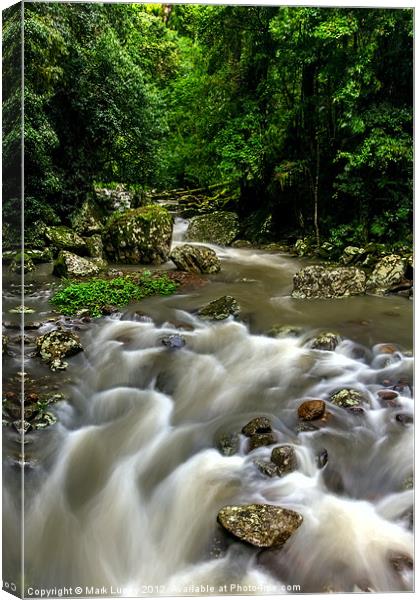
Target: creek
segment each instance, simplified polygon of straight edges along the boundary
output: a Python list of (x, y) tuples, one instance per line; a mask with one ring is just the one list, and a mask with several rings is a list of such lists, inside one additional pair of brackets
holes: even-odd
[[(290, 298), (292, 277), (307, 260), (258, 250), (214, 247), (223, 264), (220, 273), (208, 277), (208, 284), (168, 297), (148, 298), (121, 313), (78, 326), (85, 351), (71, 359), (67, 373), (50, 374), (35, 356), (25, 358), (25, 370), (32, 378), (47, 378), (68, 394), (68, 400), (56, 404), (57, 425), (26, 435), (24, 554), (27, 587), (105, 588), (119, 595), (198, 595), (232, 593), (282, 593), (297, 584), (301, 592), (412, 591), (413, 575), (399, 558), (413, 555), (412, 513), (413, 491), (403, 484), (413, 473), (413, 424), (396, 421), (397, 414), (412, 415), (412, 307), (406, 298), (364, 296), (333, 300), (299, 300)], [(216, 522), (217, 512), (227, 504), (269, 503), (298, 511), (304, 522), (282, 549), (262, 551), (226, 537)], [(269, 478), (257, 469), (254, 459), (269, 459), (272, 447), (261, 447), (248, 454), (244, 435), (240, 435), (238, 452), (224, 457), (217, 447), (221, 434), (238, 433), (255, 416), (269, 416), (279, 443), (294, 446), (299, 468), (283, 477)], [(6, 455), (4, 482), (5, 543), (9, 549), (6, 568), (18, 575), (17, 525), (19, 518), (19, 470), (12, 459), (17, 432), (7, 431), (3, 441)], [(297, 407), (307, 398), (327, 399), (340, 388), (355, 388), (368, 400), (362, 415), (328, 404), (329, 418), (318, 430), (298, 431)], [(27, 319), (43, 321), (52, 314), (47, 302), (51, 292), (50, 266), (45, 265), (26, 278), (27, 294), (24, 304), (35, 310)], [(228, 293), (241, 304), (241, 319), (212, 323), (199, 319), (194, 311), (207, 302)], [(343, 339), (334, 352), (310, 349), (310, 340), (320, 331), (337, 331)], [(396, 407), (382, 405), (376, 391), (404, 380)], [(275, 324), (300, 327), (300, 335), (275, 338), (265, 334)], [(186, 346), (176, 351), (164, 347), (160, 340), (171, 333), (183, 336)], [(9, 281), (5, 287), (4, 311), (20, 302)], [(187, 223), (177, 218), (173, 244), (182, 242)], [(10, 358), (5, 377), (17, 370), (17, 359)], [(320, 469), (317, 456), (326, 449), (329, 461)], [(394, 353), (381, 352), (382, 343), (396, 344)], [(38, 333), (54, 326), (47, 322)]]

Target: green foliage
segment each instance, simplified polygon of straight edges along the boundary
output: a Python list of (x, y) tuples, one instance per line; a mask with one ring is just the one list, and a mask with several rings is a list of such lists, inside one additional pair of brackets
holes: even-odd
[(167, 275), (152, 275), (148, 270), (140, 274), (129, 275), (108, 280), (96, 278), (86, 282), (80, 282), (68, 281), (63, 288), (52, 297), (51, 302), (62, 314), (73, 315), (86, 308), (93, 317), (101, 316), (103, 307), (107, 305), (122, 307), (135, 300), (139, 301), (147, 296), (156, 295), (170, 295), (176, 291), (177, 284), (170, 280)]

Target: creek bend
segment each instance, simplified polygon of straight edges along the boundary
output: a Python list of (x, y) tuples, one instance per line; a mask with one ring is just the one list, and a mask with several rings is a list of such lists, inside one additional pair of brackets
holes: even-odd
[[(397, 557), (413, 555), (412, 491), (403, 485), (413, 472), (413, 426), (396, 421), (397, 413), (413, 413), (411, 393), (412, 304), (405, 298), (364, 296), (333, 300), (297, 300), (290, 298), (292, 275), (309, 261), (257, 250), (218, 247), (205, 244), (216, 250), (223, 268), (204, 285), (169, 297), (148, 298), (118, 314), (79, 326), (84, 352), (71, 359), (66, 375), (49, 375), (69, 396), (54, 407), (59, 420), (54, 427), (30, 434), (26, 449), (34, 463), (25, 472), (25, 549), (26, 583), (32, 587), (75, 586), (128, 590), (146, 594), (150, 585), (154, 595), (201, 593), (198, 586), (214, 587), (217, 594), (227, 584), (227, 593), (280, 593), (297, 583), (301, 592), (408, 591), (413, 586), (411, 569), (392, 567)], [(301, 513), (304, 522), (283, 548), (264, 552), (227, 538), (216, 523), (217, 513), (225, 504), (272, 503)], [(248, 454), (245, 437), (240, 434), (238, 451), (226, 457), (217, 448), (221, 434), (237, 433), (256, 416), (269, 416), (279, 443), (294, 446), (299, 468), (285, 476), (269, 478), (257, 469), (254, 459), (269, 459), (272, 448), (261, 447)], [(307, 398), (326, 399), (341, 387), (358, 389), (368, 400), (363, 414), (354, 414), (328, 404), (329, 419), (318, 430), (297, 432), (297, 408)], [(45, 265), (25, 278), (29, 289), (24, 304), (35, 310), (30, 319), (41, 321), (52, 315), (47, 303), (52, 278)], [(209, 323), (193, 314), (200, 306), (223, 295), (231, 295), (241, 304), (241, 319)], [(18, 517), (18, 470), (11, 460), (5, 467), (14, 473), (5, 489), (5, 538), (11, 549), (17, 545), (11, 533)], [(343, 339), (334, 352), (309, 349), (309, 341), (321, 330), (338, 332)], [(377, 394), (385, 382), (407, 381), (398, 398), (399, 407), (384, 407)], [(265, 334), (275, 324), (302, 327), (301, 335), (275, 338)], [(24, 368), (33, 378), (47, 376), (48, 369), (35, 358), (28, 357)], [(180, 334), (186, 342), (184, 347), (174, 351), (161, 345), (162, 336)], [(10, 286), (5, 285), (4, 311), (20, 302)], [(186, 222), (177, 219), (173, 244), (182, 242)], [(380, 353), (381, 342), (397, 345), (392, 355)], [(328, 463), (320, 469), (316, 459), (325, 448), (328, 453)], [(14, 451), (10, 432), (4, 441), (6, 451)], [(11, 568), (16, 555), (10, 551)]]

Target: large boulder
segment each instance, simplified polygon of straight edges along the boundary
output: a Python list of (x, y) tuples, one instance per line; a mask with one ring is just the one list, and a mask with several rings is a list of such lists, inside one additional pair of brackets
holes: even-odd
[(364, 294), (366, 290), (366, 274), (361, 270), (354, 267), (342, 267), (330, 268), (318, 265), (304, 267), (299, 272), (294, 275), (292, 297), (295, 298), (336, 298)]
[(102, 229), (104, 221), (104, 213), (96, 203), (91, 198), (87, 198), (80, 208), (74, 213), (71, 220), (74, 231), (83, 236), (89, 236), (95, 234), (100, 233)]
[(82, 237), (80, 236), (70, 228), (63, 226), (52, 226), (45, 228), (44, 233), (46, 239), (57, 251), (64, 250), (84, 255), (87, 254), (87, 249), (86, 244)]
[(230, 534), (241, 541), (260, 548), (269, 548), (282, 546), (287, 541), (303, 522), (303, 517), (295, 511), (277, 506), (266, 504), (250, 504), (248, 505), (226, 506), (219, 511), (217, 518), (219, 524)]
[(240, 307), (237, 301), (232, 296), (223, 296), (216, 300), (210, 302), (198, 310), (199, 316), (208, 320), (224, 320), (231, 316), (237, 317), (240, 312)]
[(149, 205), (144, 207), (133, 209), (120, 213), (115, 213), (108, 222), (103, 234), (105, 252), (108, 258), (115, 262), (130, 264), (160, 264), (167, 261), (169, 255), (172, 236), (173, 218), (165, 208), (155, 205)]
[(192, 218), (188, 227), (186, 235), (186, 239), (190, 241), (205, 242), (225, 246), (231, 244), (239, 234), (239, 219), (237, 214), (233, 212), (223, 211), (213, 211), (215, 212)]
[(87, 259), (67, 251), (61, 251), (54, 263), (53, 270), (53, 274), (59, 277), (73, 278), (82, 277), (93, 277), (99, 274), (101, 270), (106, 267), (106, 262), (101, 259)]
[(387, 290), (400, 283), (404, 278), (408, 263), (408, 259), (397, 255), (388, 255), (379, 260), (376, 264), (370, 277), (367, 282), (367, 290), (372, 293), (377, 294), (384, 294)]
[(83, 350), (79, 337), (75, 333), (59, 330), (55, 330), (39, 337), (36, 339), (37, 352), (43, 361), (47, 363), (52, 371), (67, 369), (68, 364), (62, 360), (63, 358), (75, 355)]
[(175, 264), (178, 270), (196, 273), (208, 274), (217, 273), (221, 268), (221, 263), (214, 250), (204, 246), (194, 246), (189, 244), (185, 244), (175, 248), (171, 253), (169, 257)]

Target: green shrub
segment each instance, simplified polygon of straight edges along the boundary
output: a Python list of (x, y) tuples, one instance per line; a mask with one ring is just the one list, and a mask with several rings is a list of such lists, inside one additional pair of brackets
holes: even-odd
[(177, 284), (170, 280), (167, 275), (153, 275), (148, 271), (107, 280), (98, 278), (92, 279), (86, 282), (74, 282), (68, 281), (66, 286), (52, 297), (51, 302), (60, 312), (66, 315), (73, 315), (86, 308), (93, 317), (100, 317), (103, 313), (103, 308), (110, 305), (118, 307), (126, 306), (132, 301), (139, 300), (152, 295), (170, 295), (176, 291)]

